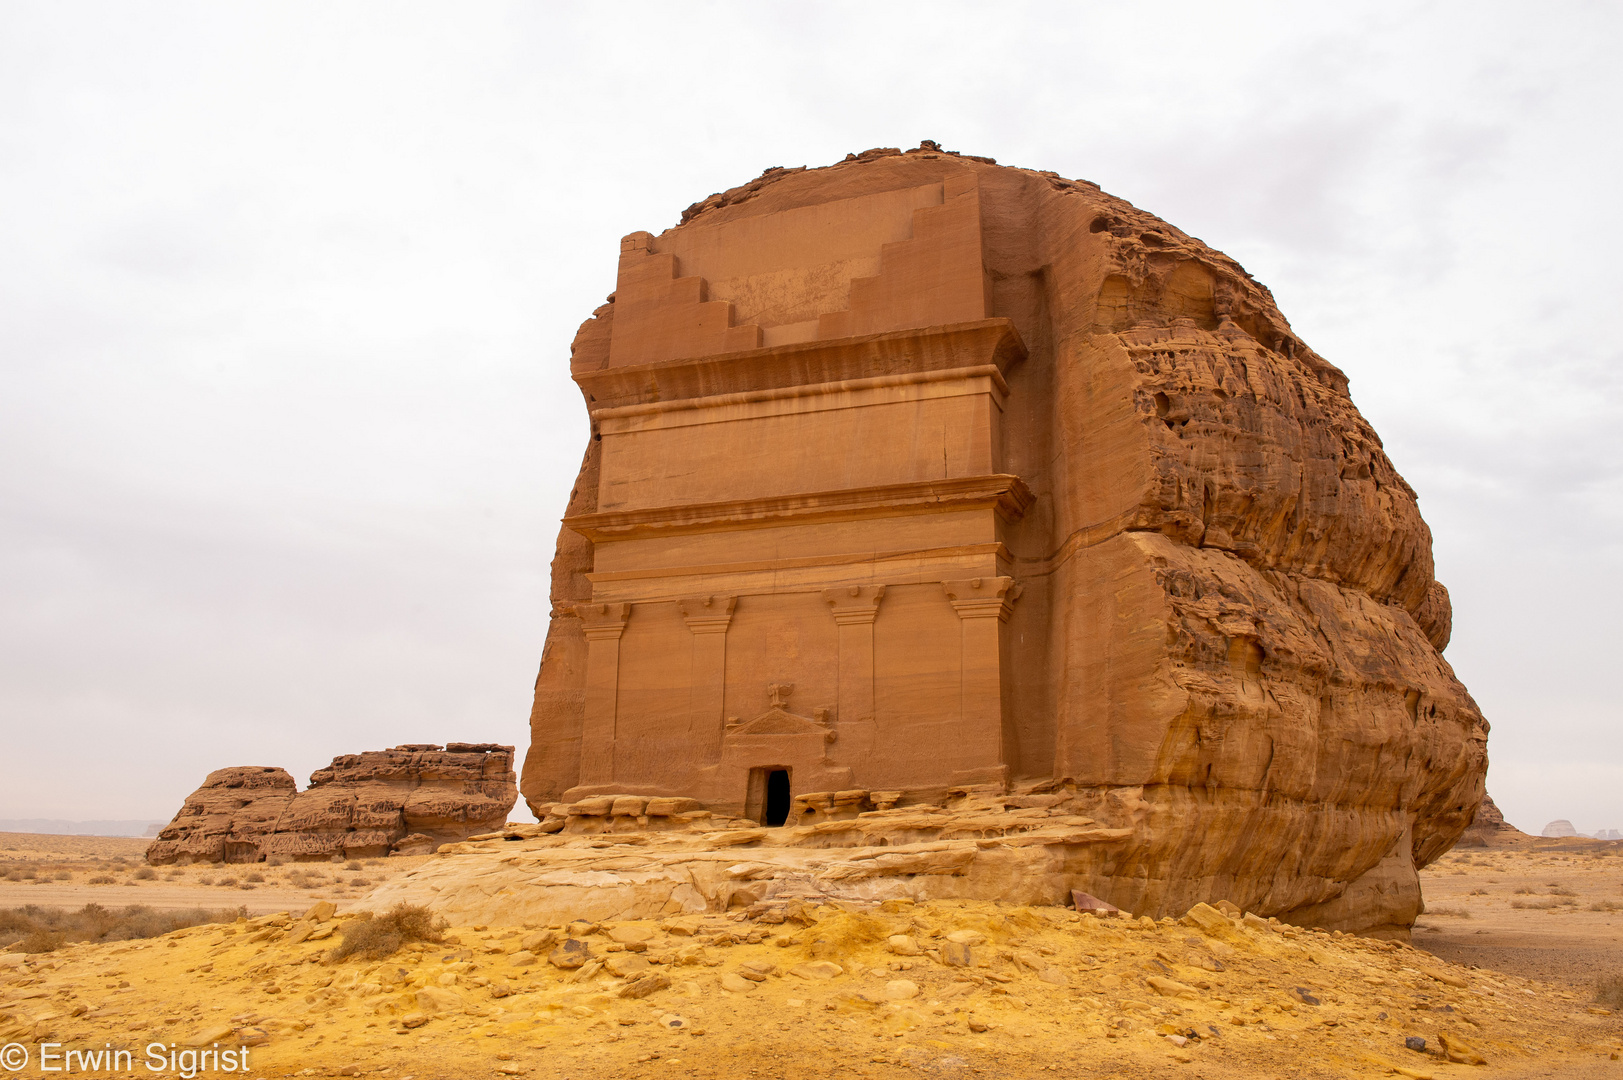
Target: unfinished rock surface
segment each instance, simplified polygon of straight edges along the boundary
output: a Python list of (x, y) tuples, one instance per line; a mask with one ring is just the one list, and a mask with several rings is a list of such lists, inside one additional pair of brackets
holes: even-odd
[(575, 805), (562, 821), (552, 813), (540, 824), (508, 825), (503, 831), (439, 849), (442, 856), (374, 890), (366, 903), (380, 911), (397, 902), (423, 904), (453, 919), (544, 925), (577, 919), (635, 919), (833, 901), (970, 899), (1050, 905), (1086, 870), (1094, 850), (1121, 850), (1133, 834), (1076, 813), (1069, 798), (966, 795), (950, 800), (953, 805), (861, 810), (862, 798), (851, 799), (852, 812), (829, 818), (802, 806), (807, 823), (768, 829), (702, 812), (673, 812), (640, 825), (632, 814), (602, 814), (595, 805)]
[(1491, 797), (1486, 792), (1471, 824), (1463, 833), (1459, 842), (1461, 846), (1485, 847), (1512, 841), (1530, 839), (1530, 837), (1507, 822)]
[(594, 425), (553, 564), (553, 613), (536, 692), (522, 791), (535, 810), (607, 795), (693, 799), (720, 816), (777, 824), (804, 793), (884, 792), (893, 808), (946, 803), (958, 793), (1064, 796), (1071, 809), (1128, 838), (1076, 848), (1055, 880), (1136, 913), (1163, 916), (1221, 897), (1260, 914), (1339, 928), (1403, 932), (1420, 908), (1416, 871), (1454, 844), (1482, 800), (1488, 726), (1444, 658), (1452, 617), (1415, 497), (1350, 399), (1346, 375), (1299, 340), (1265, 288), (1223, 253), (1088, 183), (943, 152), (930, 143), (913, 152), (871, 151), (825, 169), (781, 170), (693, 206), (676, 229), (624, 239), (615, 296), (580, 327), (570, 358)]
[(312, 774), (308, 789), (299, 793), (291, 775), (275, 767), (233, 767), (212, 772), (148, 849), (147, 862), (154, 864), (202, 861), (245, 863), (278, 856), (293, 860), (374, 857), (393, 853), (425, 855), (440, 844), (501, 827), (517, 798), (512, 747), (493, 744), (415, 744), (335, 758), (329, 766)]

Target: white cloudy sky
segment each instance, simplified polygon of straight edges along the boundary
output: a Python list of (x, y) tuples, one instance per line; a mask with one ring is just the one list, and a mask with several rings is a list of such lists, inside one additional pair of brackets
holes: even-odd
[(1449, 657), (1493, 723), (1491, 789), (1514, 824), (1623, 828), (1623, 714), (1614, 682), (1623, 576), (1623, 417), (1619, 171), (1622, 9), (1605, 3), (1163, 4), (90, 4), (6, 2), (0, 19), (0, 817), (166, 818), (209, 769), (226, 764), (281, 764), (302, 779), (337, 752), (459, 737), (525, 744), (528, 700), (545, 629), (547, 561), (586, 430), (566, 364), (572, 330), (610, 290), (619, 236), (672, 225), (686, 204), (778, 165), (823, 164), (864, 148), (937, 139), (946, 146), (1095, 181), (1232, 254), (1270, 286), (1301, 335), (1351, 375), (1354, 396), (1421, 497), (1457, 617)]

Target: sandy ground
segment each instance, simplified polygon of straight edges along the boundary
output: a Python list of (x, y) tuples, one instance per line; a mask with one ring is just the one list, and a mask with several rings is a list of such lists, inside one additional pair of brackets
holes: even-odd
[(1414, 943), (1449, 960), (1566, 984), (1579, 993), (1588, 993), (1597, 979), (1606, 975), (1623, 976), (1623, 842), (1528, 840), (1513, 848), (1455, 849), (1421, 874), (1428, 913), (1418, 921)]
[[(1591, 982), (1619, 960), (1613, 900), (1623, 900), (1623, 861), (1612, 846), (1540, 846), (1451, 854), (1424, 875), (1429, 907), (1410, 946), (1273, 926), (1090, 918), (1062, 910), (948, 902), (865, 911), (822, 906), (779, 924), (733, 916), (571, 929), (594, 958), (584, 969), (561, 970), (522, 948), (535, 927), (451, 927), (443, 944), (411, 947), (383, 961), (328, 961), (332, 941), (297, 941), (297, 915), (196, 927), (150, 941), (75, 946), (36, 957), (0, 954), (0, 1042), (60, 1042), (81, 1049), (132, 1048), (135, 1069), (78, 1075), (149, 1075), (142, 1056), (148, 1043), (250, 1044), (255, 1076), (374, 1075), (392, 1080), (516, 1076), (566, 1080), (681, 1077), (902, 1077), (928, 1073), (967, 1077), (1189, 1077), (1211, 1080), (1359, 1077), (1623, 1077), (1623, 1019), (1594, 1003)], [(1442, 1036), (1483, 1058), (1486, 1065), (1451, 1063), (1436, 1054)], [(970, 939), (970, 967), (946, 963), (952, 933)], [(907, 934), (925, 953), (899, 956), (887, 939)], [(621, 994), (650, 975), (658, 985), (646, 998)], [(1409, 1036), (1426, 1039), (1426, 1053), (1404, 1048)]]
[(299, 863), (273, 867), (266, 864), (146, 868), (143, 858), (150, 839), (0, 833), (0, 908), (30, 905), (76, 908), (92, 903), (108, 907), (139, 905), (160, 909), (244, 909), (251, 916), (292, 909), (302, 910), (315, 900), (328, 898), (344, 908), (379, 884), (422, 863), (427, 857), (376, 859), (357, 864)]

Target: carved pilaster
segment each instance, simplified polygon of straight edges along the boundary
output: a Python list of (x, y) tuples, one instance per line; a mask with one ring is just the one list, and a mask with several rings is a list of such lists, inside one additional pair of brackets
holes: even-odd
[(1003, 714), (1003, 655), (1002, 628), (1011, 613), (1012, 604), (1019, 596), (1022, 588), (1009, 577), (976, 577), (942, 582), (945, 595), (961, 619), (961, 685), (963, 717), (973, 743), (966, 758), (981, 764), (954, 777), (956, 782), (981, 782), (1007, 777), (1005, 718)]
[(609, 783), (613, 778), (617, 711), (620, 638), (629, 619), (631, 605), (624, 603), (585, 603), (577, 606), (576, 610), (583, 623), (583, 631), (588, 643), (585, 713), (581, 750), (580, 784)]
[(725, 728), (724, 703), (726, 653), (726, 635), (738, 597), (715, 595), (678, 600), (678, 607), (688, 628), (693, 635), (690, 677), (689, 734), (703, 754), (702, 761), (713, 763), (721, 761), (723, 732)]
[(838, 629), (838, 722), (846, 734), (845, 752), (855, 760), (866, 756), (873, 744), (874, 702), (874, 624), (885, 589), (885, 585), (851, 585), (823, 591), (823, 598), (830, 608)]

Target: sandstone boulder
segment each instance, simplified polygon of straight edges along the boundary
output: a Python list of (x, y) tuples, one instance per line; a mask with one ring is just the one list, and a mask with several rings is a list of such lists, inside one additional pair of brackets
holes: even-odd
[(1206, 899), (1305, 923), (1403, 934), (1420, 908), (1417, 871), (1455, 843), (1483, 799), (1488, 725), (1444, 658), (1453, 616), (1416, 498), (1350, 397), (1348, 376), (1301, 341), (1264, 287), (1228, 256), (1092, 184), (922, 146), (916, 151), (875, 150), (823, 169), (779, 170), (694, 205), (677, 228), (623, 238), (615, 294), (579, 328), (570, 358), (594, 425), (553, 561), (552, 617), (535, 694), (522, 788), (536, 810), (567, 802), (578, 816), (638, 827), (658, 799), (695, 798), (717, 816), (770, 825), (828, 823), (959, 795), (1053, 796), (1131, 839), (1077, 852), (1051, 903), (1078, 889), (1136, 914), (1175, 915)]
[(340, 757), (311, 776), (309, 789), (299, 792), (291, 776), (278, 767), (238, 767), (213, 771), (148, 848), (147, 859), (152, 864), (201, 861), (256, 862), (271, 856), (307, 860), (429, 853), (441, 844), (500, 828), (517, 797), (510, 745), (453, 743), (446, 745), (413, 745)]
[(1527, 835), (1508, 823), (1490, 795), (1485, 794), (1470, 825), (1462, 834), (1459, 842), (1461, 846), (1476, 847), (1486, 847), (1518, 840), (1528, 839)]

